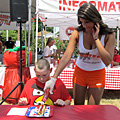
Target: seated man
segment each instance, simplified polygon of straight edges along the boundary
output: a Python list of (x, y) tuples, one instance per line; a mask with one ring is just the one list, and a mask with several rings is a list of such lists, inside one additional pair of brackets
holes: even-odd
[(117, 48), (115, 46), (114, 52), (113, 63), (112, 61), (113, 65), (113, 66), (117, 66), (120, 65), (120, 55), (118, 55), (119, 52)]
[[(43, 97), (44, 93), (43, 89), (44, 89), (45, 82), (49, 80), (50, 80), (50, 75), (51, 69), (50, 71), (50, 66), (49, 62), (45, 59), (40, 59), (36, 62), (35, 67), (35, 69), (36, 77), (32, 78), (26, 83), (22, 92), (19, 99), (18, 104), (21, 105), (39, 105), (39, 104), (41, 101)], [(45, 104), (48, 105), (59, 105), (63, 106), (66, 105), (70, 105), (71, 101), (71, 95), (70, 97), (69, 93), (66, 88), (62, 81), (61, 81), (58, 77), (54, 87), (53, 92), (53, 94), (50, 94), (49, 98), (46, 100)]]

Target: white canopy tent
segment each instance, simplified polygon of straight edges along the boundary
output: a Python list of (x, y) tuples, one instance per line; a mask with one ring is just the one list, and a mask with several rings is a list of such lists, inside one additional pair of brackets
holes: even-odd
[[(113, 28), (117, 28), (117, 46), (119, 49), (119, 36), (120, 18), (120, 0), (92, 0), (94, 1), (88, 0), (83, 0), (85, 1), (79, 0), (41, 0), (28, 0), (29, 18), (28, 22), (29, 22), (30, 25), (30, 21), (31, 16), (34, 17), (36, 13), (36, 36), (39, 36), (38, 35), (38, 16), (40, 19), (44, 19), (44, 25), (47, 25), (47, 27), (60, 27), (60, 33), (61, 35), (61, 30), (65, 32), (65, 28), (70, 27), (74, 27), (78, 26), (77, 20), (77, 16), (76, 14), (79, 7), (83, 2), (89, 2), (91, 1), (97, 8), (101, 14), (103, 18), (103, 20), (109, 27)], [(0, 13), (4, 13), (9, 14), (10, 12), (10, 3), (9, 5), (10, 0), (0, 0)], [(36, 51), (37, 49), (37, 40), (38, 38), (36, 37)], [(37, 60), (37, 55), (36, 55), (35, 59)], [(69, 39), (69, 36), (67, 36), (68, 38), (66, 39)], [(29, 27), (30, 28), (32, 26), (29, 26)], [(29, 39), (28, 41), (30, 41)], [(35, 53), (37, 54), (37, 52)], [(7, 31), (7, 28), (6, 29)], [(29, 38), (30, 40), (30, 37)]]
[(42, 17), (47, 18), (46, 22), (47, 26), (53, 27), (56, 26), (58, 27), (63, 25), (67, 25), (69, 26), (74, 25), (78, 25), (76, 18), (77, 18), (76, 13), (77, 15), (77, 10), (78, 10), (80, 5), (86, 2), (90, 2), (93, 3), (101, 14), (103, 18), (103, 20), (109, 27), (116, 28), (116, 26), (120, 26), (120, 1), (118, 0), (92, 0), (94, 1), (88, 0), (83, 0), (85, 1), (79, 0), (51, 0), (50, 2), (47, 0), (36, 0), (36, 12), (42, 16)]
[[(47, 25), (49, 27), (55, 27), (66, 28), (67, 26), (70, 27), (74, 27), (78, 26), (77, 19), (77, 11), (80, 6), (85, 2), (89, 2), (93, 3), (101, 14), (104, 22), (105, 23), (110, 27), (113, 28), (117, 28), (117, 46), (119, 49), (119, 36), (120, 18), (120, 1), (118, 0), (92, 0), (94, 1), (88, 0), (83, 1), (81, 0), (50, 0), (52, 1), (44, 0), (36, 0), (36, 10), (37, 16), (36, 18), (38, 19), (38, 16), (42, 16), (41, 17), (46, 19), (44, 23), (44, 25)], [(36, 36), (37, 34), (38, 24), (38, 20), (36, 22)], [(37, 37), (36, 38), (36, 49), (37, 47)], [(37, 60), (37, 56), (36, 54), (36, 58), (35, 62)], [(61, 31), (66, 31), (64, 30), (63, 30)], [(69, 35), (68, 38), (69, 40)]]

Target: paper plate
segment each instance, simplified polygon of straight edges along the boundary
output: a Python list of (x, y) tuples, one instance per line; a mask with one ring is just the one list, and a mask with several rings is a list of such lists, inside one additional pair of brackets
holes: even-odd
[(29, 107), (26, 113), (26, 116), (29, 117), (49, 117), (53, 116), (53, 107), (49, 106), (47, 106), (45, 107), (45, 111), (43, 115), (39, 115), (37, 112), (39, 108), (39, 106), (31, 106), (33, 107)]

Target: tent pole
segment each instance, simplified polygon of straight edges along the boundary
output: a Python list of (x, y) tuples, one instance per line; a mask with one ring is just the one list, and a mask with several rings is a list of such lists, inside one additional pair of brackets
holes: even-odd
[(8, 30), (6, 30), (6, 35), (7, 33), (6, 37), (6, 41), (8, 41)]
[(32, 24), (32, 42), (34, 39), (34, 21)]
[(119, 27), (117, 27), (117, 47), (119, 50)]
[(55, 39), (56, 28), (54, 26), (54, 37)]
[(43, 33), (44, 35), (43, 23), (41, 21), (41, 31), (42, 35), (41, 33), (42, 39), (42, 52), (43, 50)]
[(19, 29), (18, 31), (18, 41), (19, 39)]
[[(28, 6), (29, 10), (29, 19), (28, 24), (29, 22), (28, 31), (28, 53), (30, 53), (30, 37), (31, 25), (31, 8), (32, 0), (29, 0), (29, 8)], [(27, 54), (28, 58), (28, 67), (29, 65), (29, 54)]]
[(28, 59), (28, 55), (27, 57), (28, 53), (27, 45), (26, 32), (26, 23), (24, 24), (25, 36), (25, 56), (26, 60), (25, 58), (26, 63), (25, 65), (27, 68), (28, 63), (27, 65), (28, 61), (27, 63)]
[(37, 49), (38, 37), (38, 4), (37, 6), (38, 0), (36, 0), (36, 47), (35, 58), (35, 62), (37, 62)]
[(45, 26), (45, 47), (46, 45), (46, 24)]

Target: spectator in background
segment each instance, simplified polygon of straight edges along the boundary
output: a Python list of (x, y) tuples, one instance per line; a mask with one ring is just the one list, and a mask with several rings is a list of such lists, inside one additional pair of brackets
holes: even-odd
[(56, 53), (57, 48), (56, 44), (55, 46), (56, 42), (54, 39), (54, 43), (50, 48), (50, 50), (52, 51), (52, 55), (55, 51)]
[(44, 47), (44, 51), (43, 58), (47, 60), (48, 60), (49, 63), (51, 63), (51, 57), (55, 55), (57, 53), (52, 53), (52, 51), (50, 49), (51, 45), (52, 47), (54, 43), (54, 39), (50, 37), (49, 36), (45, 49)]
[(9, 36), (8, 41), (5, 42), (5, 49), (13, 49), (15, 45), (14, 41), (12, 41), (12, 37), (10, 37)]
[(113, 63), (112, 61), (113, 66), (117, 66), (120, 65), (120, 55), (118, 55), (119, 52), (117, 47), (114, 48), (114, 52)]

